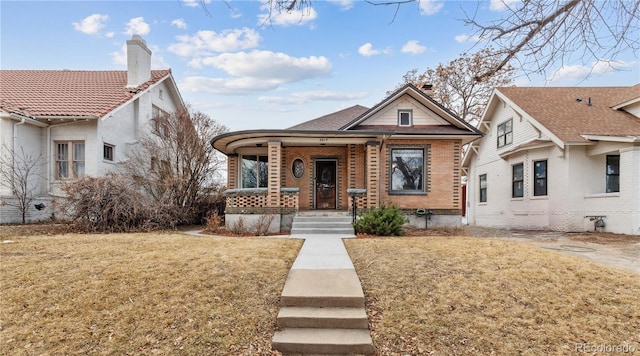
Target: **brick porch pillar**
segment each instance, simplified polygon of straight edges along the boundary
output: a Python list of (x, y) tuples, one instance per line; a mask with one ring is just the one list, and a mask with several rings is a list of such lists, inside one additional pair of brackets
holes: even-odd
[(280, 206), (281, 171), (281, 165), (282, 147), (281, 142), (277, 141), (271, 142), (268, 142), (268, 193), (267, 206), (273, 208), (279, 208)]
[(239, 158), (237, 154), (231, 154), (227, 156), (227, 184), (229, 189), (233, 189), (238, 188), (237, 178), (238, 176), (238, 160)]
[(379, 148), (380, 146), (379, 142), (368, 142), (366, 145), (366, 162), (367, 168), (366, 175), (367, 204), (367, 208), (377, 208), (379, 205), (379, 182), (380, 172), (380, 152)]

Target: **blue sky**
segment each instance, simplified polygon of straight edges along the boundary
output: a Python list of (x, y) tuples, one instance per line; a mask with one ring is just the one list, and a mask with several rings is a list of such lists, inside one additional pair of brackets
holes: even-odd
[[(134, 34), (142, 35), (153, 52), (152, 65), (154, 69), (171, 68), (184, 100), (232, 130), (284, 128), (357, 104), (370, 107), (384, 98), (386, 91), (393, 89), (407, 71), (416, 68), (420, 72), (457, 58), (460, 53), (471, 50), (474, 44), (472, 29), (463, 25), (463, 8), (485, 19), (499, 18), (501, 11), (501, 0), (481, 1), (445, 1), (427, 0), (402, 6), (397, 13), (394, 6), (374, 6), (363, 1), (336, 0), (328, 1), (317, 0), (305, 13), (273, 14), (270, 22), (263, 20), (268, 11), (259, 1), (207, 1), (206, 10), (196, 1), (171, 0), (163, 1), (4, 1), (0, 3), (0, 68), (5, 69), (31, 69), (122, 70), (126, 68), (125, 42)], [(622, 71), (612, 73), (607, 66), (579, 61), (566, 63), (563, 68), (551, 68), (547, 76), (552, 78), (518, 76), (516, 83), (521, 86), (566, 86), (634, 85), (640, 81), (639, 61), (631, 52), (618, 57)], [(584, 80), (590, 69), (594, 73)]]

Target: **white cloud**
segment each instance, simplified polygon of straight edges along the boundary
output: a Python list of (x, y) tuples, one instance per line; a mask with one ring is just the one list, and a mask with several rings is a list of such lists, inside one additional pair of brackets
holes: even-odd
[(401, 50), (403, 53), (418, 54), (423, 53), (428, 50), (426, 46), (419, 45), (419, 42), (416, 40), (411, 40), (404, 44)]
[(358, 52), (359, 53), (363, 56), (368, 57), (380, 54), (380, 52), (376, 50), (373, 49), (373, 45), (370, 43), (366, 43), (359, 47)]
[(258, 100), (264, 102), (272, 104), (293, 105), (298, 105), (307, 103), (311, 101), (347, 101), (366, 97), (368, 94), (364, 92), (350, 93), (346, 93), (323, 90), (319, 91), (312, 91), (292, 93), (291, 95), (286, 97), (270, 96), (262, 96), (258, 98)]
[[(152, 53), (151, 60), (151, 69), (166, 69), (171, 67), (159, 54), (161, 51), (158, 46), (149, 46)], [(113, 63), (127, 67), (127, 45), (123, 44), (118, 51), (110, 53)]]
[(628, 62), (622, 61), (610, 61), (601, 60), (594, 62), (591, 66), (579, 65), (567, 65), (563, 66), (556, 71), (548, 81), (550, 82), (567, 81), (573, 81), (582, 80), (591, 75), (600, 75), (621, 70), (638, 65), (637, 61)]
[(445, 4), (441, 2), (436, 0), (420, 0), (419, 3), (420, 14), (423, 15), (432, 15), (437, 13), (441, 10), (444, 5)]
[(106, 32), (104, 36), (108, 38), (113, 38), (115, 34), (114, 32)]
[(213, 78), (197, 76), (191, 76), (186, 78), (178, 84), (180, 91), (206, 93), (226, 95), (241, 95), (250, 92), (255, 93), (275, 89), (282, 83), (275, 80), (271, 81), (254, 78)]
[(461, 35), (456, 35), (454, 38), (456, 42), (460, 43), (471, 42), (478, 42), (480, 41), (480, 37), (476, 35), (477, 36), (472, 36), (465, 34), (459, 34)]
[(191, 7), (195, 7), (200, 6), (203, 2), (205, 5), (211, 3), (211, 0), (182, 0), (182, 3), (186, 6)]
[(233, 76), (240, 77), (247, 77), (270, 80), (275, 80), (284, 83), (300, 81), (308, 78), (329, 76), (331, 69), (331, 63), (327, 58), (322, 56), (318, 57), (314, 56), (306, 57), (292, 57), (286, 54), (267, 51), (261, 51), (255, 50), (250, 52), (225, 53), (214, 57), (202, 58), (201, 64), (215, 67), (224, 71)]
[(74, 29), (85, 34), (94, 35), (99, 34), (101, 29), (105, 27), (106, 23), (109, 19), (109, 15), (97, 14), (93, 14), (88, 16), (79, 22), (72, 22)]
[(277, 89), (283, 84), (301, 81), (312, 78), (329, 76), (331, 69), (331, 64), (326, 57), (292, 57), (282, 53), (255, 50), (251, 52), (226, 53), (213, 57), (198, 59), (198, 65), (212, 66), (225, 72), (231, 76), (227, 78), (214, 78), (198, 76), (187, 77), (180, 84), (180, 89), (189, 91), (231, 95), (237, 95), (245, 93), (254, 93)]
[(147, 35), (150, 31), (150, 25), (145, 22), (143, 17), (139, 17), (133, 18), (127, 23), (125, 34), (132, 35)]
[(317, 17), (317, 13), (313, 7), (309, 7), (299, 10), (295, 10), (280, 12), (271, 11), (267, 2), (262, 8), (268, 12), (258, 15), (258, 25), (268, 24), (286, 27), (292, 25), (304, 25), (316, 19)]
[(338, 5), (341, 9), (342, 10), (348, 10), (354, 7), (355, 1), (356, 0), (329, 0), (329, 2)]
[(176, 38), (180, 43), (172, 44), (168, 47), (169, 51), (182, 56), (191, 56), (204, 55), (216, 52), (223, 52), (243, 50), (257, 47), (260, 40), (260, 35), (255, 30), (247, 28), (240, 29), (226, 30), (220, 33), (212, 31), (199, 31), (193, 36), (177, 36)]
[(490, 0), (490, 10), (495, 11), (503, 11), (507, 9), (508, 8), (513, 8), (513, 5), (515, 5), (521, 1), (519, 0)]
[(172, 25), (180, 29), (186, 29), (187, 27), (187, 25), (184, 19), (180, 18), (172, 21), (171, 24)]

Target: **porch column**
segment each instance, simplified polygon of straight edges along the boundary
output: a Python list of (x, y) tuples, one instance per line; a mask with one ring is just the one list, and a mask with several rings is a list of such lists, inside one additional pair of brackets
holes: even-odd
[(366, 183), (367, 197), (367, 208), (377, 208), (379, 205), (379, 192), (380, 162), (380, 157), (379, 142), (368, 142), (366, 145), (366, 155), (367, 175), (365, 185)]
[(238, 176), (238, 154), (229, 154), (227, 157), (227, 184), (229, 189), (233, 189), (238, 188), (238, 185), (236, 179)]
[(267, 206), (273, 208), (279, 208), (280, 206), (281, 171), (281, 159), (282, 149), (281, 142), (277, 141), (270, 141), (268, 144), (268, 195)]

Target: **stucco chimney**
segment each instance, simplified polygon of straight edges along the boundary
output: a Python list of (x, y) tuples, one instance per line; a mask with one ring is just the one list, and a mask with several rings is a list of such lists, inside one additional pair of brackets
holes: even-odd
[(146, 45), (145, 39), (138, 35), (133, 35), (131, 40), (127, 40), (127, 87), (129, 88), (138, 86), (151, 79), (151, 55), (152, 53)]

